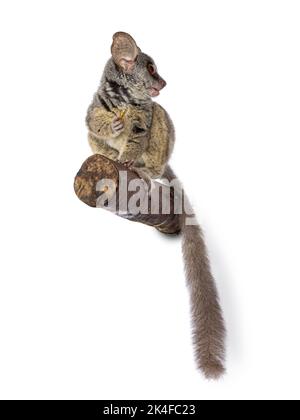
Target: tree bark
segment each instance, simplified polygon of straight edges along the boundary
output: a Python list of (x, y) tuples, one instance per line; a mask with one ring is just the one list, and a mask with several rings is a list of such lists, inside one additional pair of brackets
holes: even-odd
[[(75, 192), (79, 199), (89, 206), (94, 207), (100, 207), (128, 220), (145, 224), (154, 227), (164, 234), (178, 234), (181, 229), (181, 215), (177, 214), (178, 210), (178, 194), (172, 186), (153, 180), (149, 183), (142, 179), (137, 172), (118, 162), (113, 161), (99, 154), (95, 154), (87, 159), (83, 164), (75, 178), (74, 187)], [(132, 211), (132, 202), (143, 203), (143, 209)], [(132, 191), (132, 181), (137, 182), (139, 187)], [(124, 192), (124, 184), (126, 191), (125, 197), (121, 192)], [(115, 186), (114, 190), (111, 188), (112, 182)], [(137, 195), (137, 191), (140, 199), (136, 201)], [(167, 203), (167, 207), (162, 203)]]

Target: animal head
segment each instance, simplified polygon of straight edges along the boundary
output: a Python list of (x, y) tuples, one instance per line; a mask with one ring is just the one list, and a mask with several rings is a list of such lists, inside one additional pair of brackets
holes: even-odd
[(156, 65), (152, 58), (140, 50), (135, 41), (130, 35), (124, 32), (118, 32), (113, 35), (113, 42), (111, 48), (112, 58), (106, 67), (105, 74), (108, 80), (118, 83), (118, 84), (130, 89), (133, 96), (149, 98), (155, 97), (159, 95), (161, 89), (165, 87), (166, 83), (158, 73)]

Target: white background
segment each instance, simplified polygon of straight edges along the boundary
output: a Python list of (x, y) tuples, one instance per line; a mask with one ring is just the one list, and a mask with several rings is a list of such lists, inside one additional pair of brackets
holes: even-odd
[[(300, 395), (299, 331), (300, 309), (300, 201), (299, 197), (300, 111), (300, 5), (298, 1), (255, 0), (247, 1), (106, 1), (11, 1), (0, 4), (1, 77), (0, 82), (1, 271), (0, 300), (0, 398), (144, 399), (298, 399)], [(169, 82), (158, 101), (169, 111), (177, 130), (177, 143), (171, 163), (187, 188), (205, 231), (213, 268), (218, 284), (228, 328), (228, 374), (221, 382), (207, 382), (195, 368), (190, 336), (188, 293), (185, 284), (179, 239), (164, 238), (151, 228), (125, 221), (103, 211), (87, 207), (73, 194), (73, 178), (84, 160), (90, 155), (85, 124), (86, 110), (98, 85), (104, 65), (109, 56), (112, 33), (119, 30), (130, 31), (143, 51), (155, 57), (161, 75)]]

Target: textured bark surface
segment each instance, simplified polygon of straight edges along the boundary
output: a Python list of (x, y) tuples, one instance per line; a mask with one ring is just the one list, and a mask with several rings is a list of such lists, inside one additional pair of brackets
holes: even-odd
[[(100, 207), (113, 213), (129, 220), (145, 224), (156, 228), (161, 232), (168, 234), (178, 234), (180, 231), (181, 216), (175, 213), (176, 206), (174, 202), (175, 194), (174, 189), (157, 181), (152, 181), (152, 185), (151, 196), (149, 190), (149, 185), (144, 181), (142, 194), (144, 195), (148, 209), (147, 214), (124, 212), (124, 204), (128, 207), (129, 201), (137, 191), (127, 191), (126, 203), (119, 202), (119, 194), (120, 178), (119, 173), (122, 171), (126, 172), (127, 178), (127, 187), (131, 180), (141, 179), (137, 173), (129, 169), (124, 165), (118, 162), (113, 161), (99, 154), (95, 154), (87, 159), (83, 164), (75, 178), (74, 187), (75, 192), (79, 199), (91, 207)], [(107, 179), (112, 180), (116, 186), (116, 190), (110, 198), (115, 198), (116, 202), (116, 208), (111, 208), (105, 203), (99, 204), (99, 199), (104, 192), (108, 192), (105, 187), (101, 190), (97, 192), (97, 186), (98, 182)], [(155, 214), (151, 213), (151, 197), (155, 196), (156, 192), (162, 198), (162, 194), (169, 198), (170, 210), (166, 215), (162, 207), (162, 199), (159, 199), (159, 205)]]

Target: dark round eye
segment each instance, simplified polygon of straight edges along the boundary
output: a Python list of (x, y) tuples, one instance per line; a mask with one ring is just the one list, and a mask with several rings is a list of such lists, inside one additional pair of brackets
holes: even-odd
[(148, 70), (151, 75), (154, 75), (156, 73), (156, 69), (154, 65), (152, 64), (148, 64)]

